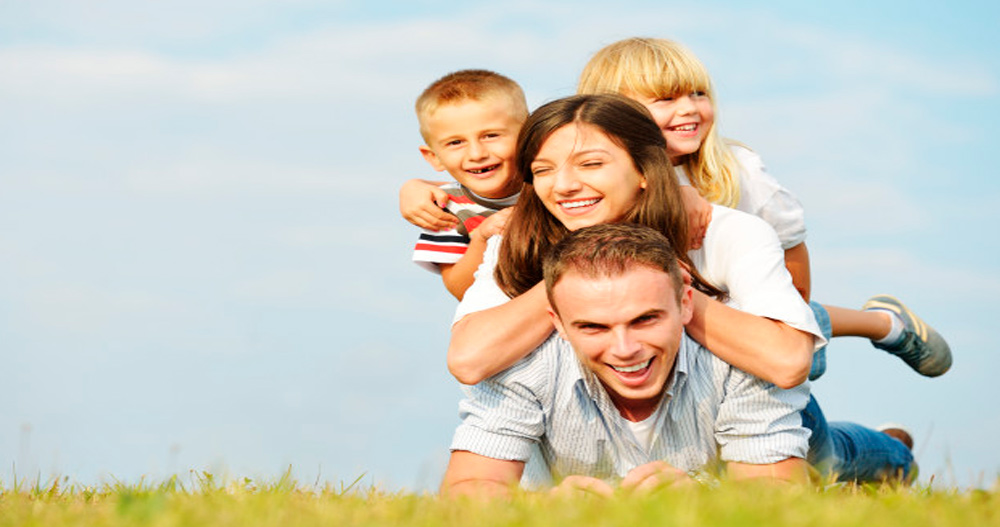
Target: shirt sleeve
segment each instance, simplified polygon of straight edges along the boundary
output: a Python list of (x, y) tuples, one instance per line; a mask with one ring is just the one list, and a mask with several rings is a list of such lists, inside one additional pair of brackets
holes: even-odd
[(717, 416), (715, 434), (717, 442), (720, 446), (720, 457), (722, 461), (752, 464), (772, 464), (792, 457), (805, 459), (808, 451), (809, 431), (802, 425), (801, 412), (808, 400), (809, 390), (808, 382), (791, 389), (784, 390), (735, 368), (731, 368), (726, 383), (725, 394)]
[(450, 447), (452, 451), (461, 450), (496, 459), (522, 461), (527, 462), (531, 456), (533, 448), (541, 439), (545, 432), (544, 401), (555, 380), (549, 374), (555, 366), (546, 363), (548, 354), (536, 352), (504, 372), (472, 386), (464, 386), (466, 397), (459, 403), (459, 416), (462, 422), (456, 430)]
[(501, 290), (494, 277), (494, 270), (498, 261), (499, 247), (502, 239), (500, 235), (489, 238), (483, 257), (483, 261), (474, 274), (475, 281), (467, 290), (462, 300), (457, 307), (453, 320), (453, 324), (468, 314), (498, 306), (507, 302), (511, 299)]
[(732, 151), (740, 166), (740, 179), (741, 191), (740, 202), (737, 209), (759, 217), (769, 224), (776, 232), (781, 243), (781, 247), (786, 250), (804, 242), (806, 238), (806, 230), (804, 210), (800, 200), (768, 173), (760, 156), (745, 147), (733, 146)]
[(429, 271), (440, 274), (439, 264), (454, 264), (464, 255), (470, 242), (470, 238), (460, 233), (455, 228), (443, 231), (436, 231), (422, 230), (415, 245), (412, 259), (417, 265)]
[(790, 326), (814, 335), (815, 350), (827, 344), (826, 340), (815, 319), (814, 313), (795, 288), (790, 274), (785, 266), (783, 252), (774, 231), (760, 219), (738, 211), (716, 207), (705, 238), (703, 258), (707, 271), (706, 278), (727, 291), (732, 307), (760, 316), (784, 322)]

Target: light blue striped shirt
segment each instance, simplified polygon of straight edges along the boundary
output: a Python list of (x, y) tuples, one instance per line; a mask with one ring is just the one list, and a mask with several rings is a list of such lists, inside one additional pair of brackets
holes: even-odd
[(473, 386), (465, 386), (466, 396), (459, 407), (462, 422), (454, 434), (451, 450), (464, 450), (495, 459), (527, 461), (538, 450), (549, 474), (557, 481), (569, 475), (586, 475), (615, 482), (637, 466), (660, 459), (683, 471), (716, 473), (721, 461), (768, 465), (791, 457), (806, 458), (809, 431), (802, 427), (799, 411), (807, 404), (809, 383), (785, 391), (725, 363), (685, 335), (660, 405), (651, 417), (655, 423), (651, 448), (642, 447), (594, 374), (581, 364), (569, 343), (554, 334), (527, 357), (504, 372)]

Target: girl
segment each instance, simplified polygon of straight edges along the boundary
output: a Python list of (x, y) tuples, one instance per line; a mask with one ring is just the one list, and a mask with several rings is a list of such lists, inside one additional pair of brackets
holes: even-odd
[[(743, 145), (720, 138), (715, 125), (716, 108), (710, 79), (704, 66), (692, 53), (678, 43), (666, 39), (630, 38), (609, 45), (597, 52), (583, 69), (578, 86), (578, 93), (618, 93), (640, 102), (649, 110), (666, 140), (668, 154), (686, 187), (685, 202), (689, 209), (703, 212), (693, 216), (703, 222), (709, 209), (700, 197), (713, 203), (736, 208), (760, 217), (773, 226), (781, 241), (786, 265), (797, 288), (805, 300), (810, 300), (810, 270), (803, 210), (798, 200), (765, 171), (760, 157)], [(948, 345), (941, 337), (895, 298), (883, 295), (870, 299), (860, 311), (811, 303), (827, 336), (859, 336), (871, 339), (874, 345), (900, 357), (915, 370), (926, 376), (942, 375), (951, 365), (951, 354)], [(825, 350), (819, 350), (809, 378), (818, 378), (825, 368)]]

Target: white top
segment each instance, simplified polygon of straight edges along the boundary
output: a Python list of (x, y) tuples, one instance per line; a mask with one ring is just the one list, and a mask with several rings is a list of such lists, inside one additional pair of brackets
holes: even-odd
[[(782, 249), (788, 249), (806, 241), (806, 230), (803, 206), (791, 192), (779, 184), (776, 179), (767, 172), (761, 157), (748, 148), (735, 144), (730, 144), (730, 149), (739, 166), (740, 200), (737, 209), (761, 218), (773, 227), (779, 238)], [(679, 165), (676, 169), (680, 183), (690, 185), (687, 172)]]
[[(814, 335), (815, 350), (825, 345), (826, 341), (816, 321), (812, 310), (794, 287), (790, 275), (784, 265), (784, 254), (774, 231), (761, 219), (733, 209), (713, 205), (713, 214), (701, 248), (688, 253), (698, 272), (712, 284), (728, 293), (729, 297), (727, 304), (739, 310), (786, 323), (790, 326)], [(453, 323), (470, 313), (492, 308), (510, 300), (495, 282), (494, 270), (497, 263), (501, 236), (489, 238), (482, 263), (475, 273), (475, 282), (466, 292), (456, 311)]]

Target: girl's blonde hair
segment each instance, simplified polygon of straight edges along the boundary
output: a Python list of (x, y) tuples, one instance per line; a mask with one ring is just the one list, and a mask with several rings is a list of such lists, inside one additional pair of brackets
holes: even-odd
[[(614, 93), (630, 96), (661, 98), (703, 91), (709, 97), (714, 112), (716, 105), (711, 80), (705, 67), (691, 52), (677, 42), (654, 38), (629, 38), (609, 45), (595, 53), (581, 73), (578, 88), (580, 94)], [(739, 204), (740, 192), (737, 163), (724, 139), (719, 138), (714, 121), (701, 146), (696, 152), (681, 156), (673, 161), (685, 168), (691, 182), (708, 201), (729, 207), (735, 207)]]

